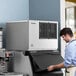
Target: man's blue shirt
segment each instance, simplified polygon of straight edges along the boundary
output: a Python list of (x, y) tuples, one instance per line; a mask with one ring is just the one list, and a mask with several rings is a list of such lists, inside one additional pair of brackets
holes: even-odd
[(65, 67), (68, 67), (72, 65), (76, 66), (76, 40), (71, 40), (67, 45), (65, 49), (65, 53), (64, 64)]

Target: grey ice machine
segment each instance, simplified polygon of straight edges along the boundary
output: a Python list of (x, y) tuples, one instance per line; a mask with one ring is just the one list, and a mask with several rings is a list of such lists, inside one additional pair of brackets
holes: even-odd
[(50, 49), (54, 50), (58, 49), (58, 22), (56, 21), (45, 21), (31, 20), (24, 20), (22, 21), (12, 21), (7, 23), (6, 26), (6, 46), (7, 50), (30, 50), (28, 51), (33, 50), (52, 50)]
[(62, 73), (61, 69), (54, 70), (53, 72), (49, 72), (47, 71), (47, 67), (50, 65), (59, 64), (57, 63), (63, 62), (63, 59), (60, 54), (58, 50), (57, 51), (58, 47), (58, 22), (56, 21), (49, 21), (33, 20), (24, 20), (20, 21), (13, 21), (7, 22), (6, 27), (6, 49), (10, 51), (12, 51), (12, 50), (16, 52), (15, 54), (14, 65), (14, 72), (19, 72), (23, 74), (24, 74), (24, 76), (28, 75), (31, 76), (63, 76), (63, 71)]

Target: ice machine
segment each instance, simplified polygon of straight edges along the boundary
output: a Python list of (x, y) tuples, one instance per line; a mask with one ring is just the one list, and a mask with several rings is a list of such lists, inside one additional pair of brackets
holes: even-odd
[(51, 72), (48, 72), (47, 69), (48, 66), (51, 65), (57, 64), (63, 62), (63, 58), (61, 57), (60, 52), (56, 49), (58, 49), (58, 22), (56, 21), (49, 21), (33, 20), (24, 20), (22, 21), (15, 21), (7, 22), (6, 27), (6, 49), (10, 51), (14, 50), (16, 53), (15, 52), (14, 66), (14, 70), (15, 72), (19, 72), (23, 74), (24, 74), (24, 76), (28, 75), (29, 76), (63, 76), (63, 71), (62, 73), (61, 69), (58, 69)]
[(6, 34), (6, 48), (9, 50), (51, 50), (49, 49), (56, 50), (58, 47), (58, 22), (56, 21), (45, 21), (31, 20), (26, 20), (22, 21), (12, 21), (7, 23), (6, 30), (7, 34), (6, 32), (7, 36)]

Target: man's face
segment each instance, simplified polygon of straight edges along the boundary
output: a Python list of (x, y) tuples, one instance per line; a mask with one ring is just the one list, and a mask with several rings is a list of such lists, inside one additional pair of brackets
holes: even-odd
[(68, 41), (69, 43), (69, 39), (70, 37), (67, 33), (66, 35), (62, 35), (63, 40), (67, 43)]

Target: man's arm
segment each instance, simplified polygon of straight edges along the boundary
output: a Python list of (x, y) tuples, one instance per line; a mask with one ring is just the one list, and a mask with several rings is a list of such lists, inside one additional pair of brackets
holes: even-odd
[(56, 65), (52, 65), (47, 68), (49, 72), (50, 71), (51, 71), (55, 69), (64, 68), (65, 67), (63, 62), (61, 63)]

